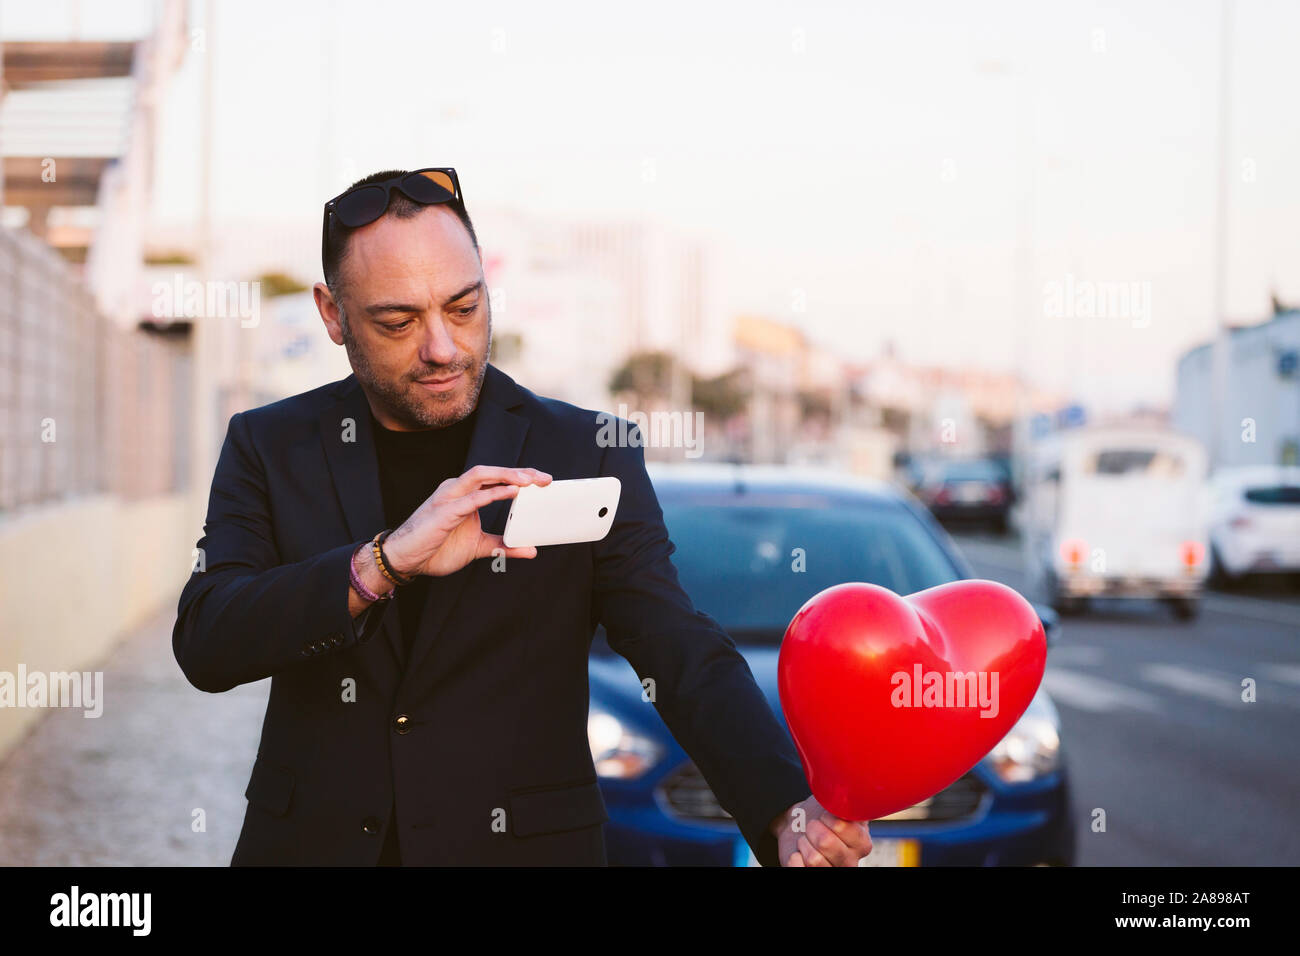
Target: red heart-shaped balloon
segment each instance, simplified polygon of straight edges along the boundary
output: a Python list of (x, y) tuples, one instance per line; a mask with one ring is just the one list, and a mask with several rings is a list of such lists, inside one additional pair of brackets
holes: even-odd
[(778, 680), (781, 703), (813, 794), (826, 809), (845, 820), (874, 820), (906, 808), (941, 791), (981, 760), (1006, 734), (1027, 708), (1040, 684), (1045, 669), (1046, 641), (1041, 621), (1032, 606), (1012, 588), (989, 580), (962, 580), (901, 597), (882, 587), (864, 583), (846, 583), (823, 590), (805, 603), (788, 626), (779, 655)]

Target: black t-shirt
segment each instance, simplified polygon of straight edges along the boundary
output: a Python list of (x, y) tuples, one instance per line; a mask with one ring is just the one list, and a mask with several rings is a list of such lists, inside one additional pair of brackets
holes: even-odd
[[(463, 474), (478, 408), (461, 421), (443, 428), (403, 432), (388, 430), (372, 418), (386, 525), (394, 529), (404, 523), (416, 509), (432, 495), (443, 481)], [(419, 618), (429, 592), (430, 578), (420, 576), (411, 584), (398, 589), (396, 599), (401, 631), (408, 658), (418, 626)]]
[[(380, 484), (386, 525), (394, 529), (404, 523), (416, 509), (432, 495), (444, 480), (463, 475), (477, 412), (477, 407), (466, 419), (446, 427), (421, 431), (402, 432), (389, 430), (371, 417), (377, 455)], [(399, 624), (408, 663), (423, 609), (434, 579), (420, 575), (412, 584), (397, 589), (396, 601)], [(401, 866), (397, 833), (396, 804), (395, 800), (378, 866)]]

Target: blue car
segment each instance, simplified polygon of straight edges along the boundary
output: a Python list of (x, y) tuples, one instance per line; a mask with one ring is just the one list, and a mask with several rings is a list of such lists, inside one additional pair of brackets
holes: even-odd
[[(949, 538), (918, 500), (894, 486), (824, 471), (773, 466), (651, 463), (647, 466), (662, 507), (681, 583), (697, 608), (712, 616), (735, 641), (775, 713), (781, 717), (776, 664), (784, 630), (803, 602), (826, 587), (849, 581), (872, 582), (904, 595), (973, 575)], [(591, 699), (588, 729), (593, 758), (610, 820), (605, 829), (609, 865), (755, 865), (751, 850), (703, 777), (643, 695), (640, 680), (627, 661), (610, 649), (602, 629), (596, 631), (589, 667)], [(1072, 865), (1075, 856), (1073, 814), (1055, 707), (1042, 689), (1009, 734), (977, 765), (942, 792), (910, 808), (872, 822), (873, 851), (862, 865)], [(1051, 608), (1039, 608), (1051, 646), (1060, 627)], [(801, 554), (805, 569), (795, 574), (791, 564)]]

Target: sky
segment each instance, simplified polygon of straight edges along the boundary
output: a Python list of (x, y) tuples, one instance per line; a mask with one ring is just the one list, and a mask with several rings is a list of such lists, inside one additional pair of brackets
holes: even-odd
[[(219, 0), (163, 105), (154, 213), (161, 220), (197, 214), (200, 79), (210, 57), (215, 83), (213, 204), (219, 219), (317, 222), (321, 203), (359, 175), (382, 168), (451, 165), (459, 170), (471, 214), (477, 202), (584, 221), (636, 216), (661, 222), (707, 241), (719, 303), (729, 313), (756, 312), (802, 326), (815, 341), (848, 358), (870, 359), (889, 341), (906, 360), (1027, 372), (1037, 383), (1073, 392), (1098, 410), (1170, 401), (1177, 355), (1213, 334), (1222, 6), (1218, 1), (654, 4), (311, 2)], [(1300, 306), (1300, 147), (1293, 46), (1300, 33), (1300, 3), (1240, 0), (1232, 5), (1226, 312), (1234, 323), (1264, 320), (1272, 292)], [(2, 1), (0, 29), (9, 38), (136, 36), (152, 17), (152, 2)], [(1150, 296), (1146, 315), (1082, 316), (1047, 307), (1048, 291), (1068, 283), (1121, 284)], [(204, 2), (192, 0), (191, 27), (204, 28)]]

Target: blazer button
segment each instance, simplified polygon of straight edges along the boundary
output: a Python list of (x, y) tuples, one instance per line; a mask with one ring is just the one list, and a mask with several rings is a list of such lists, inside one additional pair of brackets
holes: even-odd
[(410, 732), (412, 728), (409, 716), (405, 715), (399, 715), (395, 721), (395, 730), (400, 735), (404, 735)]
[(362, 824), (362, 828), (365, 833), (369, 835), (377, 835), (381, 828), (381, 823), (376, 817), (367, 817)]

